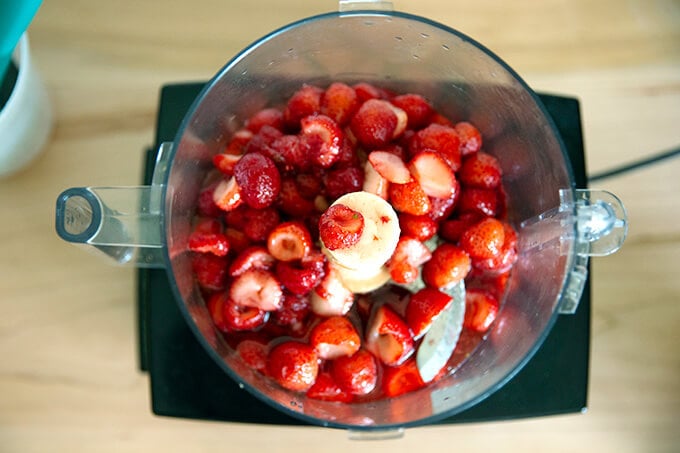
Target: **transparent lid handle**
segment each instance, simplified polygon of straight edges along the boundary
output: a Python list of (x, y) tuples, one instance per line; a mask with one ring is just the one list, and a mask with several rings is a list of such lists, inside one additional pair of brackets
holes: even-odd
[(579, 241), (589, 243), (588, 256), (605, 256), (613, 253), (620, 249), (627, 235), (628, 224), (626, 211), (620, 199), (610, 192), (599, 190), (577, 189), (574, 193), (574, 201), (576, 228)]
[(364, 10), (391, 11), (393, 10), (393, 6), (391, 1), (373, 0), (339, 0), (339, 12), (346, 12)]

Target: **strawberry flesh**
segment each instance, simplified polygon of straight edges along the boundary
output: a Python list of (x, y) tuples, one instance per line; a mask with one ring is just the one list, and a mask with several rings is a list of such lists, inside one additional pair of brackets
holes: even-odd
[(356, 244), (360, 240), (364, 227), (364, 219), (362, 214), (342, 204), (336, 204), (331, 206), (322, 214), (319, 224), (319, 232), (321, 240), (326, 248), (330, 250), (336, 250), (350, 247)]

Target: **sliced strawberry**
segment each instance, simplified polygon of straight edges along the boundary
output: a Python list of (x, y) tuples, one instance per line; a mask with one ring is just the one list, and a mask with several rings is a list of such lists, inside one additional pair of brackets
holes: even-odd
[(342, 356), (332, 361), (330, 365), (331, 369), (331, 374), (339, 386), (354, 395), (366, 395), (370, 393), (375, 389), (378, 379), (377, 364), (374, 356), (369, 352), (364, 349), (360, 349), (354, 354), (350, 356)]
[(272, 313), (274, 322), (279, 326), (286, 328), (285, 335), (296, 337), (301, 337), (306, 334), (308, 317), (311, 311), (310, 300), (308, 296), (300, 296), (292, 294), (284, 290), (284, 297), (280, 309)]
[(457, 187), (456, 179), (453, 171), (447, 163), (438, 153), (428, 150), (417, 153), (408, 164), (408, 168), (428, 196), (440, 198), (450, 198), (455, 191)]
[(198, 218), (195, 224), (194, 228), (194, 232), (200, 233), (215, 234), (222, 233), (223, 229), (222, 223), (218, 219), (207, 217), (209, 218)]
[(302, 138), (308, 147), (308, 152), (312, 161), (323, 168), (330, 168), (339, 158), (340, 154), (340, 150), (344, 140), (344, 135), (337, 123), (327, 116), (323, 115), (312, 115), (303, 118), (301, 121), (301, 128)]
[(229, 269), (229, 275), (232, 277), (237, 277), (249, 270), (253, 269), (266, 270), (270, 270), (274, 267), (275, 261), (274, 257), (270, 254), (266, 248), (262, 246), (250, 246), (241, 252), (233, 261)]
[(409, 94), (411, 93), (396, 96), (390, 100), (391, 103), (405, 111), (408, 117), (408, 122), (407, 127), (410, 129), (419, 129), (427, 124), (433, 112), (433, 109), (429, 102), (419, 94)]
[(240, 159), (242, 155), (229, 154), (223, 153), (225, 154), (216, 154), (212, 160), (214, 167), (218, 169), (222, 173), (227, 176), (232, 176), (234, 168), (236, 164)]
[(226, 284), (228, 261), (226, 257), (222, 257), (209, 253), (196, 253), (192, 258), (192, 266), (193, 272), (199, 286), (208, 290), (221, 290), (225, 288)]
[(376, 171), (388, 181), (394, 183), (403, 184), (412, 180), (412, 176), (409, 170), (404, 163), (396, 154), (385, 151), (372, 151), (368, 156), (368, 160)]
[(337, 272), (333, 266), (329, 266), (328, 270), (326, 274), (319, 285), (317, 285), (311, 293), (311, 307), (313, 312), (321, 316), (327, 316), (344, 315), (349, 311), (353, 304), (354, 298), (354, 294), (345, 287)]
[(463, 159), (462, 165), (459, 171), (458, 175), (464, 186), (475, 187), (486, 189), (494, 189), (500, 185), (502, 172), (500, 164), (497, 159), (493, 156), (484, 152), (480, 151), (470, 155)]
[(364, 170), (358, 167), (347, 167), (343, 168), (332, 169), (325, 174), (324, 183), (327, 196), (332, 200), (336, 199), (345, 194), (353, 192), (360, 191), (364, 183)]
[(404, 362), (414, 352), (414, 344), (412, 335), (406, 322), (392, 309), (387, 305), (382, 305), (377, 308), (367, 326), (365, 345), (367, 349), (380, 359), (383, 364), (390, 366), (395, 366)]
[(218, 256), (226, 256), (229, 251), (229, 242), (226, 236), (221, 233), (212, 233), (197, 231), (195, 231), (189, 236), (188, 243), (189, 250), (201, 253), (211, 253)]
[(261, 209), (254, 209), (244, 204), (244, 208), (241, 213), (242, 219), (242, 230), (249, 239), (255, 242), (261, 242), (267, 239), (271, 231), (279, 225), (280, 221), (279, 211), (272, 207)]
[(454, 127), (460, 138), (460, 149), (463, 157), (479, 151), (482, 146), (482, 137), (480, 132), (475, 126), (468, 122), (457, 122)]
[(492, 217), (488, 217), (472, 225), (463, 233), (460, 239), (460, 245), (471, 258), (473, 261), (479, 259), (481, 260), (493, 258), (499, 255), (502, 246), (505, 240), (504, 230), (504, 226), (502, 222)]
[(275, 380), (283, 387), (290, 390), (304, 392), (310, 389), (316, 380), (319, 370), (318, 357), (313, 348), (309, 345), (304, 343), (293, 341), (286, 341), (275, 346), (269, 353), (267, 361), (266, 373)]
[(277, 164), (281, 164), (283, 159), (277, 151), (272, 145), (276, 142), (275, 141), (283, 136), (283, 131), (268, 125), (263, 125), (256, 134), (253, 135), (246, 147), (244, 154), (248, 154), (257, 153), (267, 157)]
[(294, 130), (299, 128), (301, 119), (307, 116), (315, 114), (320, 112), (321, 98), (324, 91), (320, 88), (312, 85), (306, 84), (294, 93), (288, 101), (284, 113), (284, 121), (287, 127)]
[(438, 227), (437, 222), (432, 219), (429, 215), (418, 216), (406, 213), (401, 213), (399, 216), (399, 222), (402, 235), (410, 236), (421, 241), (425, 241), (433, 237), (437, 232)]
[(268, 312), (257, 307), (241, 305), (230, 298), (224, 302), (223, 311), (223, 318), (228, 330), (239, 331), (244, 331), (257, 329), (266, 323), (269, 316)]
[(450, 243), (443, 243), (436, 248), (432, 253), (431, 259), (423, 265), (422, 272), (422, 278), (426, 285), (435, 288), (447, 288), (459, 282), (465, 278), (471, 269), (471, 262), (470, 258), (464, 250)]
[(468, 228), (481, 220), (480, 216), (475, 213), (464, 213), (454, 218), (442, 221), (440, 225), (438, 233), (441, 238), (453, 243), (458, 243), (464, 233)]
[[(276, 265), (276, 275), (281, 284), (290, 292), (297, 295), (305, 295), (310, 293), (321, 281), (325, 274), (325, 255), (317, 251), (313, 251), (307, 256), (298, 261), (292, 261), (288, 262), (282, 261), (278, 261)], [(318, 260), (323, 261), (319, 267)]]
[(265, 370), (267, 361), (267, 346), (263, 343), (259, 341), (248, 339), (243, 339), (236, 347), (236, 352), (249, 367), (257, 371), (262, 372)]
[(246, 129), (238, 129), (231, 138), (224, 150), (224, 154), (240, 155), (244, 154), (247, 148), (249, 142), (254, 134), (250, 130)]
[(357, 352), (361, 345), (361, 341), (358, 332), (352, 323), (345, 316), (332, 316), (324, 320), (315, 326), (310, 333), (309, 342), (315, 349), (320, 358), (330, 360), (345, 356), (350, 356)]
[(229, 329), (224, 319), (224, 307), (225, 303), (228, 299), (228, 293), (222, 292), (216, 292), (207, 299), (206, 307), (215, 326), (219, 331), (225, 332)]
[(368, 160), (364, 165), (364, 181), (362, 190), (366, 192), (372, 193), (384, 199), (388, 199), (388, 193), (389, 181), (377, 172), (372, 164)]
[(241, 190), (235, 178), (233, 177), (220, 181), (215, 187), (213, 193), (213, 203), (224, 211), (229, 211), (238, 207), (243, 201)]
[(412, 155), (427, 150), (434, 151), (440, 155), (449, 165), (454, 172), (461, 167), (460, 139), (454, 128), (437, 124), (431, 124), (416, 133), (412, 141), (410, 150)]
[(335, 82), (328, 86), (321, 99), (320, 109), (322, 114), (326, 115), (335, 121), (339, 126), (345, 126), (359, 107), (359, 101), (355, 90), (346, 84), (339, 82)]
[(422, 336), (428, 331), (436, 317), (440, 315), (442, 311), (446, 309), (453, 300), (449, 295), (433, 288), (423, 288), (411, 296), (405, 311), (405, 318), (407, 323), (413, 332), (414, 340), (418, 340)]
[(360, 82), (352, 86), (358, 97), (360, 105), (367, 101), (371, 99), (382, 99), (386, 98), (385, 92), (371, 84), (364, 82)]
[(394, 367), (384, 367), (382, 379), (382, 389), (386, 397), (395, 397), (421, 388), (425, 385), (418, 371), (415, 359), (411, 358), (401, 365)]
[(356, 244), (359, 240), (363, 232), (364, 224), (364, 219), (362, 214), (342, 204), (336, 204), (331, 206), (322, 214), (319, 224), (319, 230), (320, 238), (326, 248), (330, 250), (335, 250), (350, 247)]
[(267, 248), (270, 254), (275, 258), (281, 261), (288, 261), (299, 260), (306, 256), (310, 253), (312, 242), (310, 234), (305, 225), (297, 221), (281, 223), (272, 230), (267, 239)]
[(386, 145), (397, 135), (398, 127), (402, 127), (400, 121), (405, 120), (403, 126), (404, 128), (407, 121), (406, 113), (402, 110), (404, 119), (400, 119), (395, 107), (386, 100), (376, 99), (370, 99), (363, 103), (350, 122), (350, 129), (360, 144), (370, 149), (375, 149)]
[(418, 182), (414, 180), (405, 184), (390, 184), (388, 190), (388, 198), (395, 210), (414, 215), (423, 215), (429, 213), (432, 208), (430, 200)]
[(499, 206), (499, 198), (497, 190), (474, 188), (470, 187), (468, 188), (463, 188), (458, 202), (457, 209), (460, 213), (474, 213), (486, 216), (493, 217), (498, 214)]
[(295, 180), (288, 178), (283, 178), (281, 185), (281, 190), (279, 196), (279, 202), (278, 204), (282, 212), (296, 218), (308, 216), (310, 214), (314, 211), (314, 202), (302, 195)]
[(431, 252), (422, 242), (415, 238), (407, 235), (402, 235), (399, 240), (393, 254), (387, 264), (392, 280), (398, 283), (407, 284), (414, 282), (417, 278), (419, 274), (418, 268), (431, 258)]
[(275, 161), (282, 172), (289, 173), (298, 170), (304, 170), (308, 169), (311, 163), (309, 157), (308, 148), (305, 142), (297, 135), (284, 135), (277, 138), (271, 143), (270, 147), (273, 153), (276, 157)]
[(499, 306), (498, 300), (488, 291), (482, 289), (472, 288), (466, 291), (466, 305), (464, 321), (464, 327), (471, 330), (482, 333), (487, 331), (495, 319), (498, 312)]
[(197, 204), (197, 215), (202, 216), (215, 218), (220, 216), (225, 213), (221, 208), (216, 205), (214, 199), (214, 192), (218, 183), (214, 183), (202, 189), (199, 194)]
[(475, 268), (497, 274), (507, 273), (518, 259), (517, 240), (517, 232), (508, 224), (503, 221), (504, 240), (503, 245), (500, 247), (499, 254), (493, 257), (485, 259), (473, 259), (472, 263)]
[(254, 133), (259, 132), (262, 127), (266, 125), (282, 131), (284, 126), (283, 117), (283, 113), (281, 110), (274, 108), (266, 108), (257, 112), (248, 119), (245, 125), (247, 129)]
[(230, 249), (234, 254), (239, 254), (252, 244), (250, 241), (241, 230), (229, 227), (224, 229), (224, 235), (226, 236), (228, 241), (230, 245)]
[(306, 394), (310, 398), (326, 401), (332, 401), (346, 403), (350, 403), (354, 398), (352, 394), (348, 391), (339, 386), (330, 372), (320, 372), (317, 377), (315, 382)]
[(428, 197), (430, 198), (431, 209), (428, 214), (429, 217), (436, 222), (449, 218), (455, 209), (460, 193), (460, 186), (456, 180), (456, 186), (451, 196), (447, 198)]
[(249, 269), (242, 274), (235, 278), (231, 285), (229, 293), (230, 298), (237, 304), (241, 306), (254, 307), (266, 311), (272, 311), (280, 308), (283, 300), (283, 293), (280, 284), (274, 275), (269, 271), (258, 269)]

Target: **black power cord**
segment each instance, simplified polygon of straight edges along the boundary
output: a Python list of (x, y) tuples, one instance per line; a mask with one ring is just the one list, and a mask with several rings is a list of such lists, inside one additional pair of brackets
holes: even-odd
[(656, 154), (646, 158), (608, 170), (597, 173), (588, 177), (589, 182), (593, 182), (598, 181), (632, 171), (680, 155), (680, 147)]

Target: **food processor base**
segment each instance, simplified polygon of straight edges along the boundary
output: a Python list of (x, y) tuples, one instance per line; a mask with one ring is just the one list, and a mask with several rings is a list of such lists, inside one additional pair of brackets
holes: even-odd
[[(164, 270), (139, 269), (137, 276), (139, 363), (141, 370), (149, 373), (152, 411), (157, 415), (195, 419), (266, 424), (301, 425), (306, 423), (282, 413), (265, 404), (240, 387), (223, 372), (202, 347), (186, 323), (176, 303)], [(503, 420), (580, 412), (585, 411), (587, 403), (590, 327), (590, 283), (588, 279), (575, 315), (560, 315), (542, 346), (523, 368), (500, 389), (476, 405), (451, 417), (440, 420), (438, 424)], [(161, 142), (172, 141), (185, 113), (203, 86), (202, 82), (163, 85), (160, 94), (155, 146), (145, 152), (144, 183), (150, 184), (157, 150)], [(566, 146), (573, 170), (577, 188), (587, 187), (579, 102), (573, 98), (541, 94), (540, 98), (554, 121)]]

